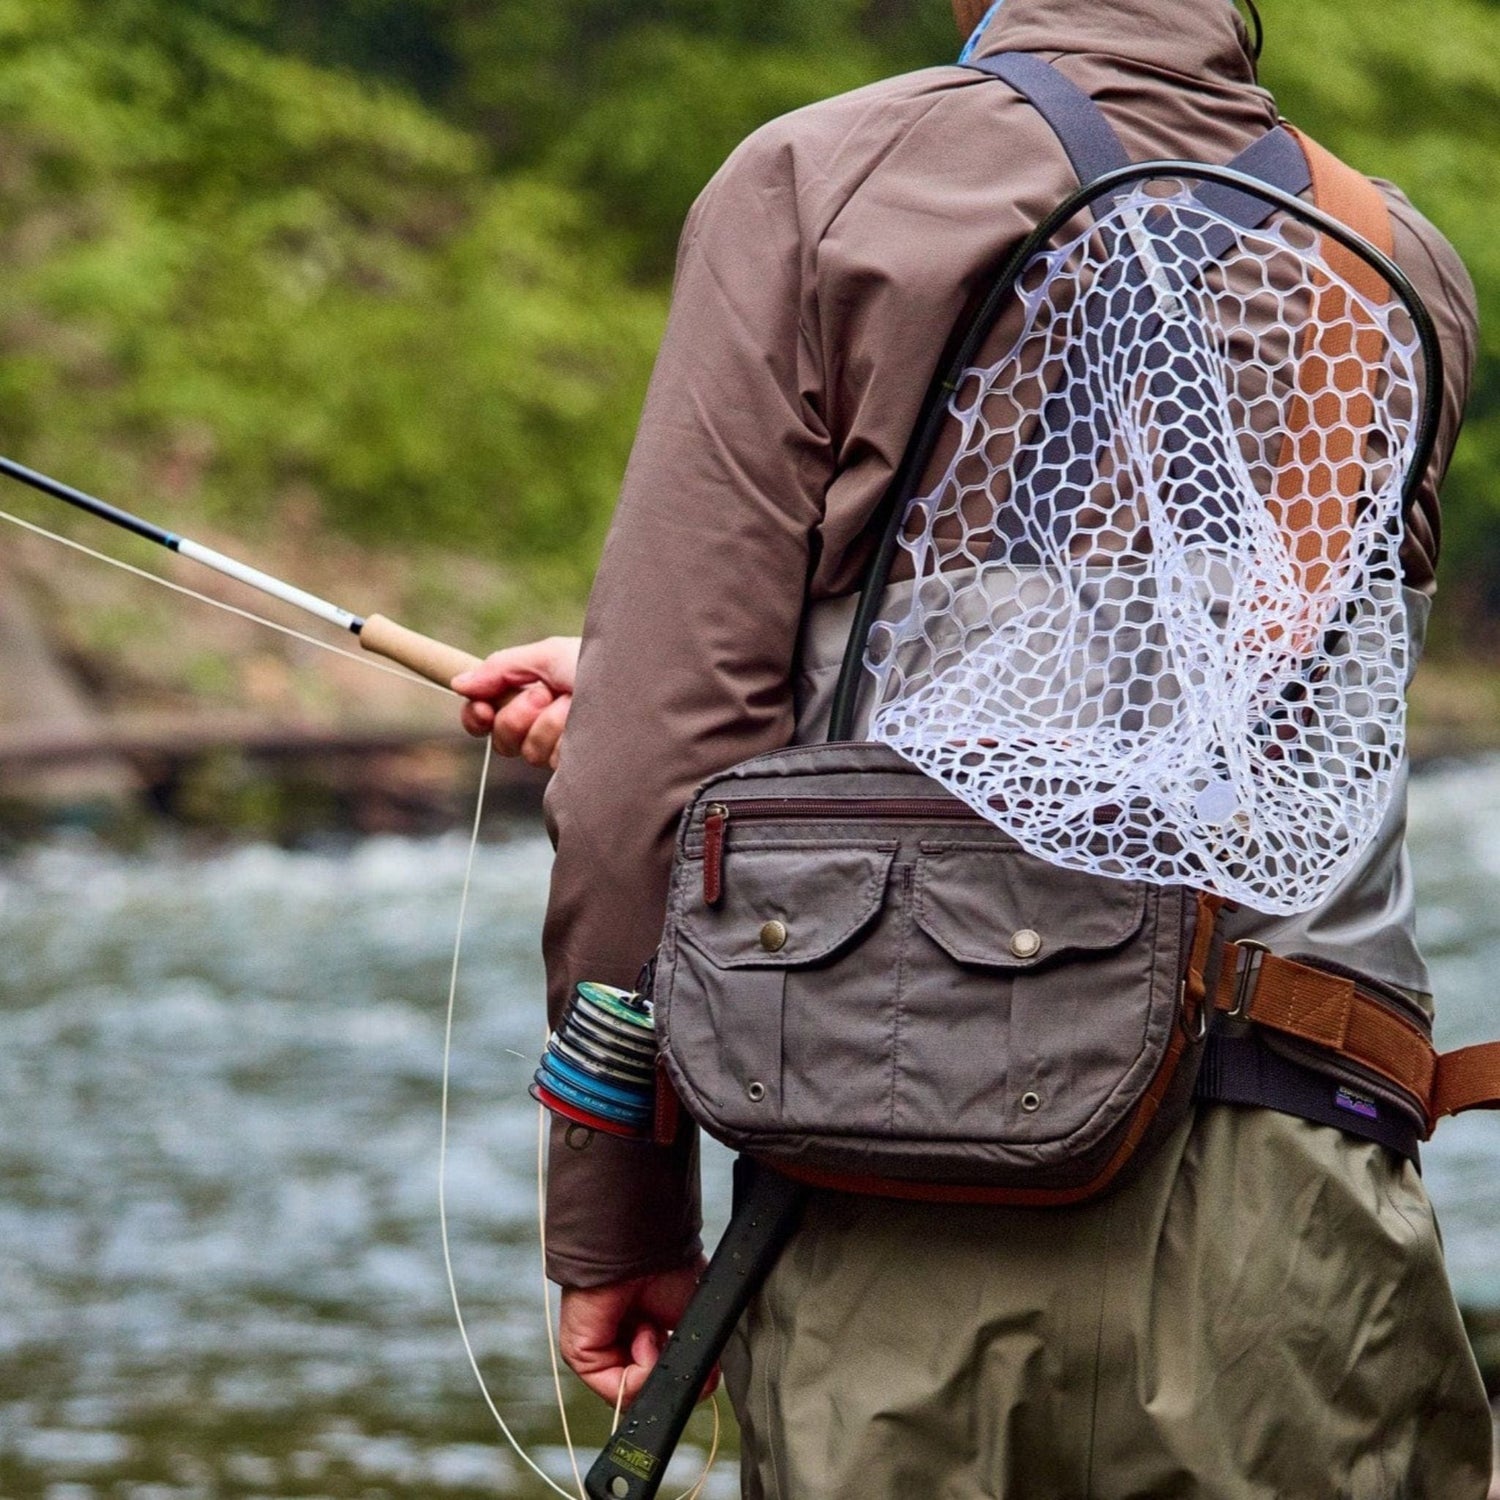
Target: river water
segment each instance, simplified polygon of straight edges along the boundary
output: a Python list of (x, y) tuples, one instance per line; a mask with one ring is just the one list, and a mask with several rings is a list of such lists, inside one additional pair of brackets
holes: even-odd
[[(207, 854), (167, 842), (130, 857), (66, 839), (27, 849), (0, 869), (0, 1500), (194, 1500), (198, 1497), (530, 1497), (547, 1493), (499, 1444), (455, 1334), (438, 1244), (435, 1187), (443, 1002), (465, 843), (450, 837), (424, 841), (385, 839), (298, 853), (258, 846)], [(478, 1355), (501, 1409), (548, 1474), (568, 1476), (547, 1366), (535, 1224), (535, 1109), (524, 1093), (540, 1038), (537, 944), (549, 855), (538, 829), (523, 822), (479, 851), (456, 1023), (448, 1190), (455, 1268)], [(1429, 772), (1415, 784), (1413, 838), (1445, 1047), (1500, 1034), (1492, 977), (1500, 973), (1500, 761)], [(1449, 1121), (1424, 1156), (1461, 1298), (1500, 1306), (1500, 1116)], [(603, 1438), (608, 1414), (571, 1386), (568, 1406), (585, 1458)], [(700, 1412), (671, 1476), (677, 1493), (703, 1468), (709, 1422)], [(709, 1160), (710, 1219), (722, 1223), (727, 1178), (721, 1153)], [(737, 1492), (730, 1461), (719, 1460), (704, 1500), (726, 1500)]]

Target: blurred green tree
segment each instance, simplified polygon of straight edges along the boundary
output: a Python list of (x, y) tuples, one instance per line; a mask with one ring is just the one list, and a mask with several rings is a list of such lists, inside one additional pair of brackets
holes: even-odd
[(73, 0), (0, 6), (0, 174), (0, 259), (0, 434), (12, 452), (115, 494), (176, 489), (179, 499), (253, 525), (294, 485), (315, 491), (333, 524), (363, 537), (425, 537), (505, 555), (556, 560), (567, 588), (581, 589), (610, 506), (661, 320), (661, 299), (628, 288), (620, 254), (567, 187), (524, 172), (496, 177), (478, 143), (398, 90), (274, 52), (188, 10), (141, 0), (119, 0), (104, 16)]
[[(253, 522), (295, 483), (317, 493), (332, 524), (361, 536), (422, 536), (543, 566), (558, 589), (581, 592), (607, 518), (661, 321), (677, 229), (695, 193), (736, 142), (768, 117), (886, 73), (951, 60), (956, 41), (942, 0), (193, 0), (0, 0), (0, 260), (0, 437), (25, 455), (87, 481), (173, 475), (187, 501)], [(1487, 319), (1471, 421), (1450, 479), (1444, 572), (1468, 638), (1500, 632), (1500, 489), (1489, 480), (1500, 460), (1500, 205), (1489, 185), (1500, 147), (1500, 9), (1495, 0), (1388, 0), (1374, 12), (1327, 0), (1268, 0), (1265, 76), (1287, 112), (1361, 167), (1395, 178), (1460, 247), (1473, 271)]]

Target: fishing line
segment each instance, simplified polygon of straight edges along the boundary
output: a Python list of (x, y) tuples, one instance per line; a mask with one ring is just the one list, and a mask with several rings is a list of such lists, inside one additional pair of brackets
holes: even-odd
[[(580, 1500), (587, 1500), (568, 1421), (563, 1393), (556, 1335), (553, 1327), (549, 1280), (546, 1274), (545, 1148), (547, 1130), (548, 1110), (539, 1103), (537, 1115), (537, 1215), (542, 1275), (542, 1296), (552, 1378), (564, 1440)], [(625, 1380), (622, 1372), (619, 1396), (623, 1399)], [(617, 1421), (619, 1408), (618, 1401), (616, 1407)]]
[(150, 571), (99, 551), (0, 509), (0, 518), (20, 528), (172, 591), (241, 618), (254, 622), (294, 639), (411, 683), (430, 688), (450, 696), (457, 696), (451, 689), (364, 654), (351, 651), (246, 609), (212, 597)]
[(438, 1175), (438, 1204), (441, 1247), (448, 1289), (462, 1344), (485, 1404), (513, 1451), (552, 1491), (568, 1500), (576, 1499), (554, 1482), (524, 1450), (490, 1394), (469, 1337), (454, 1276), (447, 1214), (446, 1185), (452, 1034), (463, 937), (492, 753), (491, 742), (486, 740), (473, 823), (463, 879), (447, 995), (442, 1065)]
[(358, 637), (361, 647), (406, 668), (446, 689), (454, 677), (480, 666), (480, 659), (378, 614), (362, 616), (277, 577), (1, 455), (0, 474), (186, 558)]
[[(440, 1240), (448, 1288), (461, 1341), (484, 1402), (507, 1442), (524, 1463), (555, 1493), (569, 1500), (575, 1498), (548, 1476), (526, 1452), (499, 1411), (484, 1378), (467, 1331), (453, 1269), (446, 1200), (446, 1171), (450, 1108), (451, 1041), (465, 926), (492, 757), (492, 741), (486, 741), (461, 890), (449, 979), (443, 1045), (438, 1182)], [(578, 1491), (578, 1500), (587, 1500), (573, 1442), (563, 1394), (560, 1362), (553, 1322), (549, 1282), (545, 1273), (546, 1239), (545, 1170), (546, 1109), (539, 1105), (537, 1140), (537, 1215), (542, 1264), (542, 1296), (551, 1370), (564, 1441)], [(698, 1478), (677, 1500), (698, 1500), (718, 1455), (721, 1431), (717, 1393), (712, 1402), (713, 1431), (706, 1463)], [(625, 1392), (623, 1375), (613, 1421), (617, 1426)]]

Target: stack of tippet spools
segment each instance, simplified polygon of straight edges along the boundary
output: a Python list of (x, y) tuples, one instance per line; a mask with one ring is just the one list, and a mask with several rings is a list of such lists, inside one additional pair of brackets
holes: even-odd
[(641, 995), (602, 984), (581, 981), (576, 987), (572, 1001), (549, 1041), (530, 1091), (550, 1111), (578, 1125), (623, 1137), (640, 1138), (651, 1134), (655, 1099), (656, 1044), (649, 1000)]

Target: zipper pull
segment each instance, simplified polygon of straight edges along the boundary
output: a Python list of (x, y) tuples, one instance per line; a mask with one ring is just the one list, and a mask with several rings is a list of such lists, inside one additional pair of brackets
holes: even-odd
[(703, 862), (703, 898), (708, 907), (716, 906), (721, 899), (723, 890), (724, 837), (731, 810), (725, 803), (708, 803), (705, 809)]

